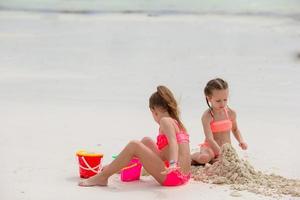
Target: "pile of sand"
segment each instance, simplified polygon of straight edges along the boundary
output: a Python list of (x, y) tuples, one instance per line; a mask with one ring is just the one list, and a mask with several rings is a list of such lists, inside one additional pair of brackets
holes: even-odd
[(250, 165), (248, 161), (243, 160), (239, 158), (234, 148), (230, 144), (226, 144), (222, 146), (220, 159), (211, 165), (212, 164), (206, 164), (203, 168), (203, 166), (192, 167), (192, 175), (194, 180), (208, 183), (217, 184), (227, 184), (231, 185), (231, 189), (240, 190), (238, 191), (245, 190), (255, 193), (260, 194), (267, 196), (271, 196), (276, 197), (283, 195), (290, 195), (296, 197), (300, 197), (300, 180), (289, 179), (273, 174), (268, 175), (256, 170)]

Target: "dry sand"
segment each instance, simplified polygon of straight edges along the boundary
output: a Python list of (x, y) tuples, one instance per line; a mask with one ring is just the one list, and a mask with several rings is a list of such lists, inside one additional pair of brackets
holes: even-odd
[[(291, 179), (285, 178), (281, 176), (273, 174), (266, 174), (256, 170), (250, 164), (247, 160), (240, 159), (234, 148), (229, 144), (224, 144), (221, 149), (221, 155), (219, 159), (214, 163), (212, 165), (208, 163), (203, 167), (193, 167), (192, 172), (194, 180), (198, 181), (202, 181), (207, 183), (218, 184), (227, 184), (231, 186), (231, 189), (238, 190), (247, 190), (247, 191), (268, 196), (278, 197), (282, 195), (290, 195), (294, 197), (300, 197), (300, 179)], [(234, 196), (239, 196), (239, 192), (232, 192), (231, 195)]]

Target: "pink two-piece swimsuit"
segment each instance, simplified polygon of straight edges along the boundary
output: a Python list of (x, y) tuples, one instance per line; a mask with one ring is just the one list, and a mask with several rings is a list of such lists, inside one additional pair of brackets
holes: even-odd
[[(190, 178), (190, 173), (186, 174), (186, 175), (181, 172), (181, 171), (177, 169), (172, 171), (167, 174), (166, 178), (162, 184), (162, 185), (167, 186), (177, 186), (182, 185), (188, 182)], [(163, 149), (164, 148), (168, 145), (168, 140), (165, 134), (161, 132), (160, 132), (158, 136), (157, 137), (157, 146), (159, 150)], [(189, 143), (189, 135), (184, 131), (182, 130), (176, 133), (177, 144), (178, 143)], [(165, 161), (166, 168), (167, 167), (169, 166), (169, 161)], [(179, 128), (178, 124), (176, 123), (178, 127)]]

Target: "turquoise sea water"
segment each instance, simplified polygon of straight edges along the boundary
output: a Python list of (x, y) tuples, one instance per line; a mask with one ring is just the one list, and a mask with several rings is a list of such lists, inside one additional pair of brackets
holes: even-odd
[(30, 11), (53, 12), (66, 12), (89, 13), (136, 13), (161, 14), (209, 14), (213, 13), (218, 14), (244, 14), (277, 15), (300, 15), (300, 0), (221, 0), (184, 0), (186, 1), (178, 0), (103, 0), (0, 0), (0, 10), (19, 10)]

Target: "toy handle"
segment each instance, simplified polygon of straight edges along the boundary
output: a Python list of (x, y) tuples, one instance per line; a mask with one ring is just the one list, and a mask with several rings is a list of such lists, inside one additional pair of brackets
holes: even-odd
[[(87, 170), (90, 170), (94, 172), (95, 173), (97, 173), (102, 170), (100, 170), (101, 165), (100, 164), (92, 168), (87, 162), (83, 156), (81, 158), (87, 167), (82, 167), (84, 166), (80, 165), (80, 168)], [(95, 169), (98, 168), (98, 171)]]
[(122, 168), (124, 170), (132, 168), (138, 165), (138, 163), (135, 163), (126, 167)]

